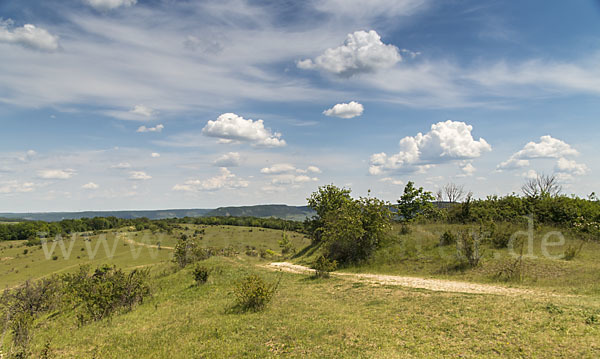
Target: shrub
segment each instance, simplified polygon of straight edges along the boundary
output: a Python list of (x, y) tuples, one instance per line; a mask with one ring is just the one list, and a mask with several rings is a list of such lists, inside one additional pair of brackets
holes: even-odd
[(315, 277), (320, 278), (328, 278), (331, 272), (335, 271), (337, 268), (337, 261), (334, 260), (332, 261), (322, 255), (317, 258), (317, 260), (313, 263), (312, 267), (315, 271)]
[(13, 345), (24, 353), (32, 337), (32, 331), (35, 320), (42, 314), (54, 309), (58, 306), (61, 285), (56, 277), (52, 277), (34, 282), (27, 281), (22, 285), (12, 290), (6, 290), (0, 297), (0, 311), (1, 315), (0, 322), (1, 326), (8, 329), (12, 335)]
[(460, 266), (465, 267), (470, 267), (472, 268), (478, 266), (482, 256), (480, 249), (481, 239), (481, 232), (478, 233), (474, 232), (464, 231), (459, 234), (457, 241), (457, 257)]
[(260, 311), (264, 309), (267, 304), (271, 301), (278, 287), (281, 276), (278, 282), (271, 284), (266, 283), (263, 279), (256, 275), (251, 275), (246, 277), (235, 286), (234, 291), (236, 299), (236, 307), (242, 311)]
[(400, 228), (400, 230), (399, 234), (402, 235), (407, 235), (411, 233), (412, 231), (411, 227), (407, 224), (405, 223), (403, 223)]
[(193, 275), (197, 285), (200, 285), (206, 283), (208, 279), (210, 273), (209, 269), (203, 266), (197, 265), (193, 270)]
[(105, 265), (98, 268), (90, 275), (88, 267), (80, 267), (79, 271), (73, 274), (67, 274), (62, 277), (66, 287), (66, 301), (79, 311), (77, 316), (81, 325), (90, 320), (96, 321), (109, 317), (117, 311), (130, 311), (134, 305), (140, 304), (150, 293), (150, 288), (147, 282), (149, 275), (149, 270), (134, 270), (128, 274), (119, 269)]
[(285, 232), (283, 232), (282, 237), (282, 239), (278, 241), (278, 243), (281, 249), (281, 253), (284, 255), (291, 254), (292, 256), (295, 252), (295, 249), (291, 241)]
[(248, 248), (247, 250), (246, 248), (245, 254), (248, 256), (255, 257), (259, 255), (259, 254), (256, 250)]
[(573, 246), (572, 245), (567, 247), (564, 252), (562, 258), (563, 259), (567, 261), (573, 260), (580, 252), (581, 251), (583, 246), (583, 241), (579, 247)]
[(490, 225), (486, 226), (487, 233), (490, 239), (492, 246), (497, 249), (502, 249), (508, 247), (512, 238), (514, 232), (515, 232), (513, 227), (507, 225), (503, 225), (499, 226), (493, 221)]
[(209, 249), (199, 247), (196, 241), (188, 239), (181, 238), (176, 245), (173, 255), (173, 260), (180, 268), (184, 268), (189, 264), (198, 261), (208, 259), (212, 254)]
[(439, 245), (440, 246), (446, 246), (451, 245), (456, 243), (457, 241), (456, 235), (451, 232), (452, 231), (447, 230), (440, 236)]

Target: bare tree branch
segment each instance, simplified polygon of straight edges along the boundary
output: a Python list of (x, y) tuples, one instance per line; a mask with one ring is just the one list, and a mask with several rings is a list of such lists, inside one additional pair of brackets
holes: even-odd
[(554, 174), (550, 175), (543, 174), (539, 174), (536, 178), (530, 179), (525, 182), (521, 188), (522, 191), (525, 196), (530, 198), (534, 198), (546, 196), (556, 196), (560, 194), (562, 190), (562, 186), (558, 182), (558, 180)]
[(456, 183), (448, 183), (443, 187), (443, 191), (446, 197), (449, 202), (454, 203), (460, 201), (464, 196), (465, 195), (464, 186), (455, 184)]

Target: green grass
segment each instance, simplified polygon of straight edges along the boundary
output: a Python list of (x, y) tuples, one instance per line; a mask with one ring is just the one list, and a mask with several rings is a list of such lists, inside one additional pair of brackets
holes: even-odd
[[(202, 246), (211, 247), (225, 247), (232, 246), (239, 252), (243, 252), (247, 246), (252, 246), (258, 249), (269, 249), (279, 251), (278, 241), (282, 235), (282, 231), (269, 229), (226, 226), (207, 226), (185, 225), (183, 230), (176, 230), (170, 235), (158, 233), (154, 235), (148, 231), (136, 232), (126, 228), (117, 237), (112, 233), (103, 233), (107, 239), (100, 239), (99, 235), (89, 237), (90, 241), (86, 242), (82, 236), (78, 236), (72, 244), (71, 237), (63, 239), (64, 246), (68, 250), (73, 243), (71, 254), (65, 257), (58, 244), (48, 260), (41, 246), (27, 247), (23, 241), (0, 242), (0, 289), (13, 286), (30, 279), (37, 279), (51, 275), (77, 269), (81, 265), (97, 266), (103, 264), (111, 264), (125, 269), (165, 262), (170, 260), (172, 251), (168, 249), (162, 249), (150, 248), (129, 243), (125, 239), (138, 243), (156, 246), (159, 242), (162, 247), (173, 247), (183, 233), (191, 237), (197, 229), (205, 229), (202, 241), (197, 237)], [(295, 247), (299, 249), (307, 245), (310, 241), (302, 235), (297, 233), (287, 233)], [(105, 243), (111, 253), (114, 247), (114, 256), (109, 258), (105, 249)], [(92, 258), (89, 254), (94, 252), (99, 245), (96, 255)], [(57, 256), (56, 261), (51, 258)], [(49, 243), (49, 249), (53, 243)]]
[[(78, 328), (73, 317), (62, 315), (40, 327), (35, 338), (34, 352), (39, 352), (45, 343), (49, 341), (53, 357), (60, 358), (201, 358), (261, 358), (278, 357), (301, 358), (362, 358), (449, 357), (487, 358), (491, 357), (594, 358), (600, 353), (600, 325), (585, 323), (590, 316), (600, 314), (600, 303), (597, 298), (523, 298), (431, 292), (396, 287), (371, 285), (338, 279), (316, 280), (300, 275), (274, 273), (258, 268), (251, 262), (221, 258), (212, 258), (202, 264), (213, 269), (209, 283), (195, 287), (191, 271), (187, 269), (153, 279), (155, 294), (153, 298), (129, 313)], [(283, 275), (280, 287), (272, 303), (263, 312), (242, 314), (229, 311), (234, 299), (231, 293), (234, 284), (249, 273), (256, 273), (272, 283)], [(166, 269), (166, 264), (152, 269), (155, 275)]]
[[(489, 244), (483, 244), (483, 259), (478, 267), (462, 271), (450, 269), (456, 258), (456, 245), (451, 245), (442, 247), (438, 246), (440, 236), (447, 230), (455, 232), (470, 228), (464, 225), (428, 224), (428, 225), (411, 225), (412, 233), (401, 235), (399, 225), (394, 228), (391, 242), (376, 252), (372, 259), (358, 266), (343, 269), (343, 271), (404, 275), (439, 278), (486, 283), (498, 282), (497, 274), (503, 267), (516, 260), (508, 249), (497, 249)], [(600, 242), (583, 242), (566, 232), (564, 245), (547, 246), (547, 251), (552, 257), (545, 256), (542, 249), (543, 236), (552, 231), (561, 231), (557, 228), (543, 227), (535, 230), (532, 245), (532, 257), (528, 257), (528, 246), (525, 247), (523, 266), (523, 279), (521, 283), (513, 282), (505, 283), (512, 286), (522, 286), (543, 288), (547, 290), (579, 294), (600, 294)], [(565, 250), (570, 246), (579, 248), (582, 244), (582, 249), (575, 258), (569, 261), (562, 259)], [(309, 263), (319, 251), (317, 249), (311, 256), (300, 258), (298, 262)], [(521, 250), (517, 247), (513, 253), (519, 254)], [(555, 237), (551, 237), (548, 242), (556, 241)], [(527, 228), (514, 228), (522, 231)]]
[[(51, 358), (419, 358), (496, 358), (513, 357), (558, 358), (596, 358), (600, 356), (600, 299), (597, 295), (600, 246), (596, 243), (586, 243), (581, 253), (571, 261), (542, 258), (539, 232), (534, 241), (534, 254), (541, 258), (528, 260), (525, 281), (515, 285), (531, 287), (545, 291), (556, 291), (556, 295), (501, 296), (435, 292), (392, 286), (385, 286), (341, 278), (315, 279), (306, 275), (273, 272), (260, 267), (269, 260), (244, 255), (247, 246), (278, 251), (281, 231), (242, 227), (185, 225), (182, 229), (160, 239), (148, 237), (150, 233), (132, 231), (117, 238), (116, 256), (111, 260), (100, 256), (89, 264), (111, 263), (126, 268), (149, 266), (153, 296), (130, 312), (79, 327), (72, 312), (59, 312), (37, 321), (31, 348), (35, 358), (49, 342)], [(399, 274), (493, 283), (494, 268), (509, 259), (507, 249), (485, 248), (485, 257), (480, 267), (463, 271), (441, 271), (452, 258), (454, 247), (436, 247), (439, 237), (446, 229), (459, 230), (463, 226), (419, 225), (409, 234), (399, 236), (395, 227), (392, 241), (378, 251), (369, 263), (342, 270)], [(0, 262), (0, 282), (3, 287), (13, 285), (28, 279), (68, 271), (91, 261), (87, 258), (46, 260), (42, 249), (12, 242), (0, 244), (0, 258), (12, 257)], [(196, 285), (192, 273), (193, 265), (177, 272), (170, 260), (171, 251), (134, 245), (141, 253), (137, 260), (132, 259), (130, 246), (126, 239), (151, 245), (173, 246), (182, 234), (190, 236), (200, 229), (206, 230), (201, 240), (196, 238), (203, 246), (220, 247), (234, 246), (241, 254), (233, 258), (213, 257), (201, 263), (212, 270), (206, 285)], [(257, 274), (269, 282), (282, 281), (273, 300), (262, 313), (240, 313), (232, 310), (235, 284), (249, 274)], [(307, 247), (309, 240), (300, 234), (287, 233), (297, 249), (305, 248), (294, 261), (308, 264), (319, 252), (319, 247)], [(569, 238), (564, 246), (551, 248), (551, 254), (562, 254), (567, 246), (578, 243), (576, 239)], [(83, 240), (77, 240), (72, 253), (77, 254), (86, 246)], [(95, 235), (89, 243), (94, 247), (101, 240)], [(1, 347), (9, 348), (8, 336)]]

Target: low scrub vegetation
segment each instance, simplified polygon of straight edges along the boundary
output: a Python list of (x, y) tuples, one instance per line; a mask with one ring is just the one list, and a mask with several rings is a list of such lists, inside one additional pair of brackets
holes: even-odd
[(248, 311), (262, 311), (272, 299), (278, 288), (281, 278), (277, 282), (270, 284), (265, 281), (258, 275), (249, 275), (238, 282), (234, 289), (234, 293), (236, 301), (234, 308), (243, 312)]
[(333, 260), (333, 261), (322, 255), (315, 260), (311, 268), (315, 270), (314, 274), (316, 278), (328, 278), (331, 272), (335, 271), (337, 268), (337, 261)]
[(143, 302), (144, 298), (150, 295), (150, 288), (148, 284), (148, 271), (135, 269), (128, 274), (115, 267), (102, 266), (95, 269), (91, 274), (88, 267), (81, 267), (77, 273), (64, 275), (63, 278), (65, 299), (76, 312), (79, 323), (83, 324), (89, 321), (95, 321), (105, 319), (118, 312), (129, 311), (136, 305)]
[(148, 282), (148, 270), (134, 270), (128, 273), (114, 267), (106, 266), (100, 266), (91, 273), (89, 267), (81, 267), (77, 272), (60, 276), (56, 275), (34, 282), (28, 281), (17, 287), (10, 290), (5, 290), (0, 298), (0, 325), (10, 333), (12, 344), (10, 354), (14, 357), (31, 357), (30, 344), (33, 338), (34, 329), (45, 319), (63, 313), (73, 313), (77, 319), (79, 325), (108, 318), (116, 313), (131, 311), (134, 306), (143, 302), (144, 298), (150, 296), (150, 288)]
[(204, 266), (196, 265), (193, 270), (192, 273), (194, 277), (194, 279), (197, 285), (201, 285), (206, 283), (208, 280), (208, 278), (211, 270)]

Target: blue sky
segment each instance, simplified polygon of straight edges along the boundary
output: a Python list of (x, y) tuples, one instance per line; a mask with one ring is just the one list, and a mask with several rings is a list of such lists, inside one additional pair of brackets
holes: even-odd
[(600, 1), (544, 2), (393, 0), (318, 0), (302, 1), (218, 0), (195, 1), (153, 0), (0, 1), (0, 211), (58, 211), (179, 208), (195, 208), (272, 203), (305, 204), (305, 198), (320, 185), (331, 183), (352, 188), (355, 195), (365, 195), (369, 188), (378, 197), (395, 202), (409, 179), (434, 192), (449, 181), (462, 184), (478, 197), (517, 192), (526, 179), (541, 173), (555, 173), (566, 192), (584, 196), (598, 189), (598, 155), (600, 76)]

